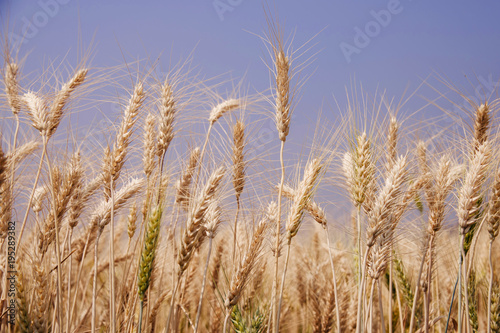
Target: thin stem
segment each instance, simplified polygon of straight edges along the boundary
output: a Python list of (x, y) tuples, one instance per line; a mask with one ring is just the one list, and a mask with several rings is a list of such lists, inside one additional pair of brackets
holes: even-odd
[(491, 331), (491, 306), (492, 290), (494, 274), (493, 270), (492, 253), (492, 248), (493, 240), (490, 240), (489, 249), (489, 261), (490, 277), (488, 293), (488, 297), (487, 316), (487, 332), (490, 333)]
[(78, 286), (80, 282), (84, 261), (86, 254), (90, 238), (90, 232), (85, 243), (79, 267), (76, 281), (75, 286), (76, 284), (75, 292), (75, 296), (74, 294), (72, 305), (69, 314), (69, 319), (71, 319), (73, 313), (76, 306), (76, 302), (79, 288), (78, 287)]
[[(69, 257), (68, 269), (67, 286), (67, 309), (70, 309), (71, 295), (71, 283), (72, 263), (72, 259), (73, 258)], [(73, 228), (70, 227), (68, 233), (69, 231), (68, 240), (68, 255), (71, 256), (71, 241), (73, 232)], [(71, 324), (70, 319), (70, 312), (68, 315), (66, 327), (66, 332), (70, 332), (70, 328)]]
[[(401, 326), (401, 332), (404, 333), (404, 325), (403, 314), (403, 310), (401, 302), (401, 299), (399, 291), (399, 287), (397, 279), (394, 280), (395, 285), (397, 301), (398, 302), (400, 326)], [(391, 331), (390, 333), (392, 333)]]
[(382, 290), (381, 288), (379, 279), (377, 279), (377, 285), (379, 296), (379, 305), (381, 321), (381, 325), (382, 331), (385, 331), (385, 327), (383, 310), (382, 295)]
[(280, 315), (282, 304), (282, 303), (284, 288), (285, 281), (289, 259), (291, 244), (291, 239), (288, 240), (287, 248), (287, 252), (285, 262), (285, 264), (282, 276), (281, 287), (280, 291), (279, 304), (277, 314), (276, 332), (279, 332)]
[(413, 333), (413, 330), (415, 319), (416, 310), (420, 288), (420, 282), (423, 269), (423, 267), (427, 254), (429, 246), (430, 243), (433, 238), (432, 234), (427, 242), (426, 247), (424, 250), (424, 254), (422, 257), (417, 279), (414, 296), (412, 310), (410, 318), (411, 318), (410, 323), (409, 333)]
[(201, 314), (203, 298), (206, 284), (206, 280), (208, 268), (209, 265), (212, 248), (213, 237), (209, 237), (209, 241), (207, 257), (206, 264), (204, 270), (203, 278), (202, 282), (202, 286), (199, 300), (197, 313), (194, 330), (195, 333), (198, 331), (198, 327)]
[[(16, 127), (13, 140), (12, 148), (12, 152), (15, 152), (17, 147), (17, 141), (19, 129), (20, 125), (19, 116), (16, 112), (14, 115), (16, 120)], [(11, 163), (10, 188), (12, 194), (14, 189), (15, 171), (15, 160), (13, 157)]]
[(213, 123), (211, 122), (208, 129), (204, 143), (199, 159), (198, 164), (196, 181), (194, 185), (196, 190), (199, 179), (201, 171), (202, 160), (204, 156), (205, 151), (208, 143), (211, 131), (213, 127)]
[(332, 270), (333, 282), (335, 297), (335, 305), (337, 324), (337, 332), (341, 332), (340, 319), (340, 311), (339, 309), (340, 305), (338, 301), (337, 285), (336, 278), (335, 270), (334, 266), (332, 253), (330, 243), (327, 224), (324, 228), (325, 232), (327, 241), (327, 245), (328, 249), (330, 262)]
[(98, 243), (103, 230), (101, 227), (99, 227), (96, 238), (95, 242), (94, 251), (94, 272), (92, 300), (92, 311), (91, 328), (91, 332), (94, 333), (96, 332), (96, 310), (97, 290), (97, 286), (98, 264)]
[(452, 308), (456, 291), (458, 283), (460, 272), (461, 271), (458, 271), (458, 275), (455, 283), (452, 295), (452, 298), (450, 304), (447, 320), (445, 329), (445, 333), (449, 332), (448, 331), (449, 322), (451, 317)]
[(429, 292), (427, 289), (427, 291), (423, 293), (424, 298), (425, 310), (424, 328), (424, 332), (427, 333), (429, 332)]
[(366, 266), (369, 248), (369, 247), (365, 250), (364, 261), (362, 265), (362, 274), (359, 287), (358, 290), (358, 303), (357, 318), (356, 333), (362, 333), (363, 331), (362, 322), (363, 300), (364, 289), (365, 275), (365, 271), (364, 267)]
[(392, 247), (392, 243), (391, 245), (391, 249), (389, 257), (389, 297), (388, 318), (389, 332), (391, 333), (393, 332), (392, 321), (393, 314), (392, 311), (392, 304), (393, 304), (392, 300), (393, 294), (392, 290), (393, 280), (393, 263), (392, 252), (393, 254)]
[[(9, 189), (11, 197), (13, 197), (14, 190), (15, 172), (15, 158), (12, 158), (11, 163), (10, 178)], [(14, 111), (14, 115), (16, 120), (16, 127), (11, 151), (15, 153), (17, 146), (17, 140), (19, 129), (20, 122), (18, 113)], [(3, 281), (2, 294), (2, 300), (6, 300), (8, 292), (8, 283), (7, 274), (6, 277)], [(7, 245), (5, 248), (5, 266), (3, 267), (8, 267), (8, 256), (9, 248)], [(0, 247), (1, 248), (3, 247), (5, 239), (4, 239)], [(18, 243), (20, 241), (20, 237), (19, 239)]]
[(235, 262), (237, 246), (237, 225), (240, 208), (240, 199), (238, 194), (236, 197), (237, 204), (237, 208), (235, 217), (234, 228), (233, 250), (232, 260), (233, 266), (234, 268), (235, 266)]
[(115, 286), (114, 251), (114, 181), (112, 176), (110, 185), (111, 191), (111, 204), (110, 227), (109, 249), (110, 251), (109, 255), (110, 267), (109, 271), (110, 281), (110, 289), (111, 293), (110, 298), (110, 307), (111, 317), (110, 330), (112, 333), (116, 332), (116, 322), (115, 299)]
[(227, 324), (230, 316), (230, 312), (228, 308), (228, 310), (226, 316), (224, 320), (224, 322), (223, 333), (226, 333), (227, 331)]
[(373, 328), (373, 296), (374, 292), (375, 280), (373, 280), (371, 286), (369, 304), (368, 306), (369, 310), (369, 320), (366, 320), (366, 324), (368, 325), (369, 322), (369, 326), (367, 326), (367, 331), (370, 332), (372, 332)]
[[(57, 320), (59, 328), (62, 330), (62, 309), (61, 302), (62, 286), (61, 263), (62, 265), (60, 251), (59, 243), (60, 245), (59, 234), (59, 225), (57, 216), (56, 205), (56, 198), (55, 191), (53, 186), (57, 185), (53, 183), (52, 169), (50, 159), (47, 153), (45, 154), (49, 177), (49, 180), (52, 185), (51, 187), (52, 205), (52, 209), (54, 221), (55, 229), (55, 249), (57, 264), (56, 268), (57, 274), (57, 291), (56, 295), (57, 301)], [(43, 140), (43, 145), (47, 148), (48, 141), (48, 137), (44, 135)]]
[(141, 333), (142, 329), (142, 323), (143, 313), (143, 309), (144, 303), (143, 305), (143, 301), (141, 298), (140, 303), (140, 311), (139, 318), (138, 329), (138, 333)]
[(462, 255), (463, 251), (464, 239), (464, 235), (461, 235), (460, 239), (459, 258), (459, 267), (458, 272), (459, 276), (458, 281), (458, 292), (459, 290), (458, 299), (458, 333), (462, 333), (462, 269), (464, 257)]
[[(127, 313), (135, 313), (135, 309), (138, 297), (138, 293), (134, 293), (134, 296), (132, 304), (129, 307), (129, 312)], [(127, 325), (127, 332), (133, 332), (133, 327), (134, 319), (135, 319), (133, 315), (132, 314), (129, 318)]]
[(466, 332), (469, 332), (470, 328), (469, 304), (468, 293), (468, 284), (467, 263), (467, 259), (466, 257), (464, 248), (462, 246), (463, 268), (463, 275), (464, 283), (463, 281), (464, 289), (465, 311), (465, 326)]
[(42, 151), (42, 155), (41, 155), (39, 164), (34, 184), (28, 201), (27, 206), (21, 227), (18, 240), (17, 243), (20, 244), (23, 234), (28, 217), (35, 191), (36, 190), (40, 175), (45, 155), (46, 155), (47, 149), (47, 145), (45, 141), (44, 139), (44, 141)]
[(274, 303), (273, 310), (273, 315), (272, 315), (274, 327), (276, 327), (275, 333), (278, 333), (279, 323), (277, 320), (278, 316), (277, 299), (278, 280), (279, 258), (280, 233), (281, 229), (281, 206), (283, 186), (284, 186), (285, 170), (283, 158), (284, 146), (285, 141), (281, 141), (280, 154), (281, 176), (278, 198), (278, 207), (276, 226), (276, 232), (275, 255), (275, 272), (273, 281), (272, 298), (272, 303)]
[(358, 275), (358, 279), (359, 283), (361, 283), (362, 273), (361, 263), (363, 262), (362, 254), (361, 241), (362, 234), (361, 227), (361, 216), (360, 212), (361, 208), (361, 205), (358, 205), (357, 210), (356, 223), (357, 221), (357, 247), (359, 259), (359, 266), (360, 264)]
[(433, 263), (432, 251), (434, 244), (434, 236), (432, 235), (429, 240), (428, 255), (429, 259), (428, 260), (427, 275), (426, 273), (427, 283), (427, 289), (424, 295), (425, 299), (424, 298), (425, 308), (425, 333), (428, 333), (430, 328), (430, 306), (432, 282), (432, 261)]
[(173, 294), (172, 292), (171, 303), (169, 313), (167, 320), (166, 328), (165, 329), (165, 333), (168, 333), (170, 328), (170, 325), (172, 317), (174, 307), (175, 303), (175, 299), (178, 288), (180, 284), (180, 281), (182, 277), (182, 274), (178, 276), (177, 282), (174, 289)]

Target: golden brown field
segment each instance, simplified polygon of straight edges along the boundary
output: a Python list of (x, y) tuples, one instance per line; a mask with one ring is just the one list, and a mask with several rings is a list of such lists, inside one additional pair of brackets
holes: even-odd
[[(304, 144), (297, 148), (286, 140), (294, 129), (293, 112), (315, 112), (295, 107), (303, 84), (300, 54), (284, 43), (281, 30), (272, 24), (263, 39), (269, 55), (270, 91), (254, 93), (232, 81), (233, 92), (223, 93), (221, 78), (205, 80), (189, 70), (189, 62), (180, 62), (165, 73), (155, 73), (154, 64), (137, 63), (117, 68), (93, 68), (89, 63), (50, 65), (37, 80), (31, 81), (22, 73), (25, 59), (3, 45), (0, 168), (1, 332), (463, 332), (500, 332), (500, 293), (497, 237), (500, 223), (500, 182), (498, 128), (499, 99), (487, 95), (479, 106), (469, 100), (469, 120), (451, 119), (462, 131), (430, 131), (435, 122), (421, 123), (399, 114), (399, 104), (353, 89), (337, 123), (329, 124), (320, 113), (313, 132), (304, 134)], [(102, 111), (112, 124), (99, 130), (79, 131), (78, 115), (92, 108), (107, 110), (111, 101), (120, 106), (112, 113)], [(256, 150), (259, 131), (271, 120), (271, 149)]]

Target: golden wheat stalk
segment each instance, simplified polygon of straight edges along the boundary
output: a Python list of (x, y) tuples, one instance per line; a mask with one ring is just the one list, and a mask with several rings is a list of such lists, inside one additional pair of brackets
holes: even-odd
[[(105, 159), (103, 167), (104, 182), (105, 186), (104, 189), (107, 200), (114, 201), (116, 183), (118, 179), (126, 159), (131, 138), (133, 128), (137, 120), (138, 113), (145, 99), (144, 85), (140, 82), (135, 85), (134, 90), (124, 111), (123, 118), (114, 143), (112, 152)], [(115, 273), (114, 264), (112, 264), (109, 271), (111, 291), (110, 300), (111, 324), (111, 331), (115, 331), (116, 322), (115, 299)], [(109, 247), (109, 254), (110, 262), (114, 263), (114, 206), (112, 203), (111, 207)]]
[[(393, 166), (397, 157), (397, 149), (398, 135), (399, 125), (395, 117), (391, 117), (386, 142), (387, 147), (386, 150), (386, 170), (390, 170)], [(393, 289), (389, 287), (388, 308), (388, 315), (389, 331), (392, 332), (393, 331), (392, 322), (393, 308), (392, 310)], [(389, 261), (389, 286), (392, 286), (393, 282), (393, 263), (392, 258)], [(392, 255), (392, 250), (391, 248), (389, 255)]]
[(200, 149), (196, 146), (190, 153), (189, 161), (185, 169), (176, 185), (176, 197), (175, 202), (180, 205), (187, 210), (190, 205), (190, 200), (191, 196), (190, 191), (190, 187), (194, 173), (198, 164), (200, 155)]
[[(462, 264), (466, 259), (464, 247), (465, 236), (476, 222), (477, 216), (481, 208), (478, 203), (481, 196), (481, 191), (485, 178), (491, 154), (491, 145), (487, 140), (480, 144), (474, 155), (472, 157), (461, 189), (458, 196), (458, 204), (457, 213), (460, 231), (459, 264), (459, 276), (458, 289), (460, 293), (464, 284), (464, 297), (466, 304), (468, 309), (467, 273), (467, 266)], [(458, 300), (459, 317), (459, 332), (461, 332), (462, 326), (461, 322), (462, 314), (462, 300), (460, 296)], [(462, 269), (463, 268), (464, 282), (462, 285)]]
[(263, 241), (264, 241), (265, 233), (268, 226), (267, 219), (262, 219), (253, 235), (249, 248), (231, 281), (229, 291), (225, 298), (224, 303), (227, 312), (225, 321), (224, 322), (224, 328), (223, 332), (227, 332), (226, 328), (232, 306), (236, 305), (248, 281), (251, 274), (254, 269), (261, 254)]
[(287, 252), (285, 260), (285, 264), (282, 277), (277, 314), (277, 323), (279, 323), (283, 297), (284, 287), (290, 252), (292, 238), (295, 237), (299, 229), (303, 219), (304, 212), (314, 193), (314, 190), (321, 172), (323, 165), (320, 159), (316, 158), (309, 162), (306, 167), (303, 178), (295, 192), (291, 209), (286, 225), (287, 235)]
[(92, 314), (91, 327), (93, 332), (95, 332), (96, 326), (97, 275), (98, 269), (98, 245), (99, 239), (106, 225), (109, 224), (112, 218), (112, 213), (117, 211), (134, 195), (142, 188), (144, 181), (139, 179), (132, 179), (130, 181), (114, 194), (114, 200), (104, 200), (97, 208), (91, 219), (89, 228), (87, 232), (88, 234), (82, 253), (81, 263), (83, 263), (83, 257), (89, 244), (91, 237), (95, 237), (94, 244), (94, 274), (92, 306)]
[(395, 226), (391, 222), (391, 215), (397, 210), (402, 190), (403, 185), (406, 179), (407, 173), (407, 158), (400, 156), (396, 161), (393, 167), (390, 171), (383, 187), (373, 202), (373, 205), (369, 211), (367, 233), (366, 237), (367, 241), (367, 246), (362, 265), (362, 275), (358, 291), (358, 306), (356, 332), (359, 333), (362, 329), (362, 309), (367, 260), (368, 254), (370, 250), (376, 242), (378, 237)]
[(206, 283), (207, 274), (209, 265), (212, 248), (212, 242), (218, 227), (221, 222), (221, 209), (219, 203), (217, 199), (214, 199), (210, 204), (206, 213), (205, 222), (205, 231), (209, 241), (208, 247), (207, 258), (204, 270), (198, 305), (197, 312), (194, 329), (195, 333), (198, 331), (198, 327), (201, 316), (202, 305)]
[(242, 104), (239, 99), (229, 99), (214, 106), (211, 110), (209, 116), (209, 127), (207, 131), (204, 143), (199, 157), (198, 164), (197, 178), (196, 179), (195, 185), (196, 187), (199, 179), (202, 162), (205, 152), (210, 136), (213, 127), (218, 120), (225, 114), (234, 110), (238, 109)]
[[(419, 144), (419, 155), (421, 172), (428, 172), (420, 177), (431, 177), (423, 187), (429, 209), (427, 232), (429, 236), (425, 244), (421, 261), (414, 294), (414, 299), (410, 324), (410, 332), (412, 332), (415, 320), (415, 315), (419, 294), (421, 287), (421, 280), (424, 264), (428, 263), (426, 272), (426, 277), (423, 282), (429, 286), (431, 283), (433, 259), (432, 256), (434, 249), (436, 235), (441, 228), (445, 217), (446, 199), (452, 190), (453, 185), (462, 173), (462, 166), (453, 165), (449, 156), (443, 156), (438, 163), (435, 169), (436, 171), (432, 172), (427, 163), (425, 149), (423, 144)], [(424, 295), (426, 299), (425, 304), (426, 309), (428, 309), (430, 297), (431, 289), (430, 287)], [(428, 328), (429, 322), (428, 317), (424, 323)]]
[(188, 266), (196, 250), (200, 247), (204, 240), (205, 236), (205, 230), (203, 224), (206, 212), (209, 208), (210, 204), (216, 196), (224, 175), (225, 169), (224, 167), (220, 167), (214, 171), (208, 180), (204, 188), (196, 199), (193, 207), (188, 217), (186, 228), (183, 233), (181, 241), (181, 247), (178, 254), (177, 261), (179, 268), (177, 279), (172, 296), (169, 314), (167, 319), (166, 332), (167, 333), (169, 332), (175, 301), (176, 294), (182, 277)]

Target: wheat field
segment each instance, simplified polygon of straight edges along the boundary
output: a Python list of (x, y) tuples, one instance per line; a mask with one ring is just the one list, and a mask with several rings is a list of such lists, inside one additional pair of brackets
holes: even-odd
[[(2, 70), (0, 176), (0, 202), (1, 332), (440, 332), (500, 332), (500, 293), (497, 237), (500, 220), (500, 181), (498, 128), (499, 99), (491, 94), (479, 104), (467, 99), (469, 119), (450, 118), (459, 131), (431, 131), (433, 121), (423, 125), (400, 113), (398, 105), (378, 96), (352, 90), (338, 122), (329, 125), (319, 112), (316, 126), (299, 148), (286, 141), (294, 126), (293, 113), (305, 112), (296, 103), (303, 84), (300, 54), (284, 41), (282, 31), (274, 24), (262, 38), (269, 55), (269, 90), (251, 93), (237, 82), (230, 93), (219, 91), (220, 78), (205, 80), (192, 73), (184, 61), (158, 76), (151, 64), (95, 69), (87, 62), (48, 67), (37, 82), (30, 82), (23, 73), (24, 59), (4, 45)], [(106, 115), (112, 122), (107, 128), (81, 130), (77, 114), (91, 108), (105, 108), (111, 101), (119, 107)], [(262, 127), (272, 134), (265, 152), (255, 149)], [(110, 91), (120, 91), (123, 98), (114, 97)]]

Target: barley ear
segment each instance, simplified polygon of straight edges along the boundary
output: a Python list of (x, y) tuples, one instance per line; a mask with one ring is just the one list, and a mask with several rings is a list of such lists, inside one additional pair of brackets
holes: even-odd
[(200, 149), (197, 147), (191, 151), (189, 160), (185, 170), (181, 176), (181, 179), (177, 182), (176, 187), (176, 203), (180, 205), (186, 209), (189, 207), (191, 195), (190, 192), (190, 187), (194, 173), (198, 164), (200, 156)]
[(346, 175), (350, 186), (351, 197), (356, 207), (363, 207), (367, 213), (371, 211), (373, 204), (371, 200), (374, 195), (375, 177), (376, 169), (373, 161), (371, 145), (366, 133), (363, 133), (357, 137), (357, 144), (354, 154), (344, 155), (343, 168)]
[(234, 126), (233, 131), (233, 153), (232, 157), (233, 161), (233, 185), (238, 199), (243, 191), (245, 183), (245, 169), (244, 152), (245, 140), (244, 136), (245, 126), (242, 122), (238, 120)]
[(391, 215), (395, 212), (398, 207), (399, 199), (402, 192), (402, 187), (406, 180), (407, 172), (407, 161), (406, 157), (399, 157), (390, 172), (381, 191), (374, 202), (373, 207), (368, 216), (369, 218), (367, 232), (367, 246), (370, 247), (374, 245), (378, 236), (387, 231), (392, 226), (391, 221)]
[(225, 101), (220, 103), (213, 107), (210, 113), (209, 117), (209, 121), (212, 125), (220, 118), (226, 113), (234, 110), (240, 107), (241, 103), (240, 100), (236, 99), (229, 99)]
[(387, 141), (386, 162), (386, 166), (387, 170), (390, 170), (394, 164), (397, 156), (397, 147), (398, 133), (399, 125), (395, 117), (391, 117), (390, 121), (389, 130), (387, 137)]
[(127, 218), (128, 223), (127, 226), (127, 233), (130, 241), (132, 239), (134, 235), (136, 230), (137, 214), (137, 205), (135, 201), (129, 211), (129, 214)]
[(120, 174), (122, 168), (125, 162), (125, 159), (130, 141), (131, 141), (132, 129), (137, 119), (138, 112), (144, 102), (145, 96), (142, 83), (138, 83), (135, 87), (124, 113), (120, 127), (116, 137), (116, 141), (113, 147), (111, 162), (112, 164), (110, 170), (113, 181), (117, 180)]
[(156, 152), (155, 149), (156, 142), (155, 135), (155, 125), (157, 121), (156, 117), (153, 114), (149, 113), (147, 114), (144, 130), (144, 137), (143, 142), (144, 146), (143, 157), (143, 166), (147, 179), (151, 176), (154, 168)]
[(496, 175), (494, 183), (491, 190), (491, 193), (488, 205), (488, 209), (486, 217), (488, 231), (490, 236), (491, 241), (494, 241), (498, 235), (500, 222), (500, 167)]
[(473, 147), (473, 152), (476, 153), (479, 149), (482, 144), (488, 139), (488, 131), (490, 124), (490, 111), (489, 106), (487, 102), (486, 102), (478, 107), (476, 111), (476, 116), (474, 124)]
[(332, 331), (334, 320), (334, 311), (336, 306), (337, 306), (335, 302), (335, 292), (333, 286), (330, 289), (329, 294), (327, 298), (327, 301), (326, 306), (323, 313), (322, 326), (322, 333), (328, 333)]
[(32, 121), (32, 126), (39, 131), (42, 136), (47, 136), (51, 125), (51, 121), (50, 117), (49, 110), (43, 98), (32, 92), (28, 92), (23, 95), (23, 100), (27, 107), (30, 117)]
[(59, 125), (63, 115), (64, 108), (68, 102), (69, 99), (74, 90), (84, 82), (88, 71), (87, 69), (81, 69), (75, 73), (73, 77), (66, 83), (62, 86), (50, 108), (50, 126), (48, 130), (48, 136), (50, 137), (56, 130)]
[(31, 331), (31, 324), (29, 308), (29, 302), (27, 298), (27, 295), (25, 287), (23, 274), (23, 270), (18, 267), (17, 274), (16, 288), (17, 304), (17, 325), (21, 333), (27, 333)]
[(498, 284), (498, 282), (495, 282), (493, 286), (492, 298), (491, 303), (491, 331), (494, 333), (500, 333), (500, 288)]
[(5, 91), (7, 98), (8, 103), (14, 115), (18, 115), (20, 111), (21, 107), (21, 103), (19, 97), (19, 92), (20, 88), (18, 82), (19, 66), (15, 63), (10, 62), (6, 64), (5, 73)]
[(285, 142), (289, 132), (291, 118), (290, 87), (290, 59), (285, 54), (282, 48), (274, 50), (275, 80), (276, 83), (275, 90), (276, 123), (279, 134), (279, 139), (284, 142)]
[(491, 147), (487, 140), (484, 143), (480, 145), (477, 152), (472, 158), (459, 194), (457, 215), (458, 215), (461, 236), (467, 234), (472, 226), (476, 223), (477, 216), (482, 206), (478, 205), (481, 195), (481, 189), (484, 182), (491, 155)]
[(215, 196), (223, 178), (225, 167), (219, 167), (209, 178), (203, 190), (196, 200), (192, 212), (189, 214), (186, 228), (183, 233), (181, 244), (181, 246), (177, 260), (180, 269), (178, 273), (180, 277), (187, 268), (194, 253), (204, 241), (205, 232), (203, 224), (205, 215), (208, 209), (210, 204)]
[(286, 227), (288, 234), (287, 236), (289, 241), (296, 235), (298, 231), (303, 218), (303, 214), (313, 195), (316, 182), (321, 172), (322, 167), (320, 159), (313, 159), (307, 166), (304, 175), (304, 177), (295, 193), (291, 210)]
[(157, 149), (156, 153), (161, 159), (165, 153), (174, 137), (173, 122), (174, 124), (176, 113), (176, 102), (173, 95), (173, 87), (166, 82), (161, 88), (161, 99), (160, 112), (159, 133), (158, 138)]
[(236, 305), (241, 295), (244, 288), (247, 283), (261, 253), (263, 243), (266, 229), (268, 225), (264, 218), (259, 224), (254, 234), (249, 248), (230, 284), (230, 288), (224, 303), (227, 309), (229, 309), (233, 306)]

